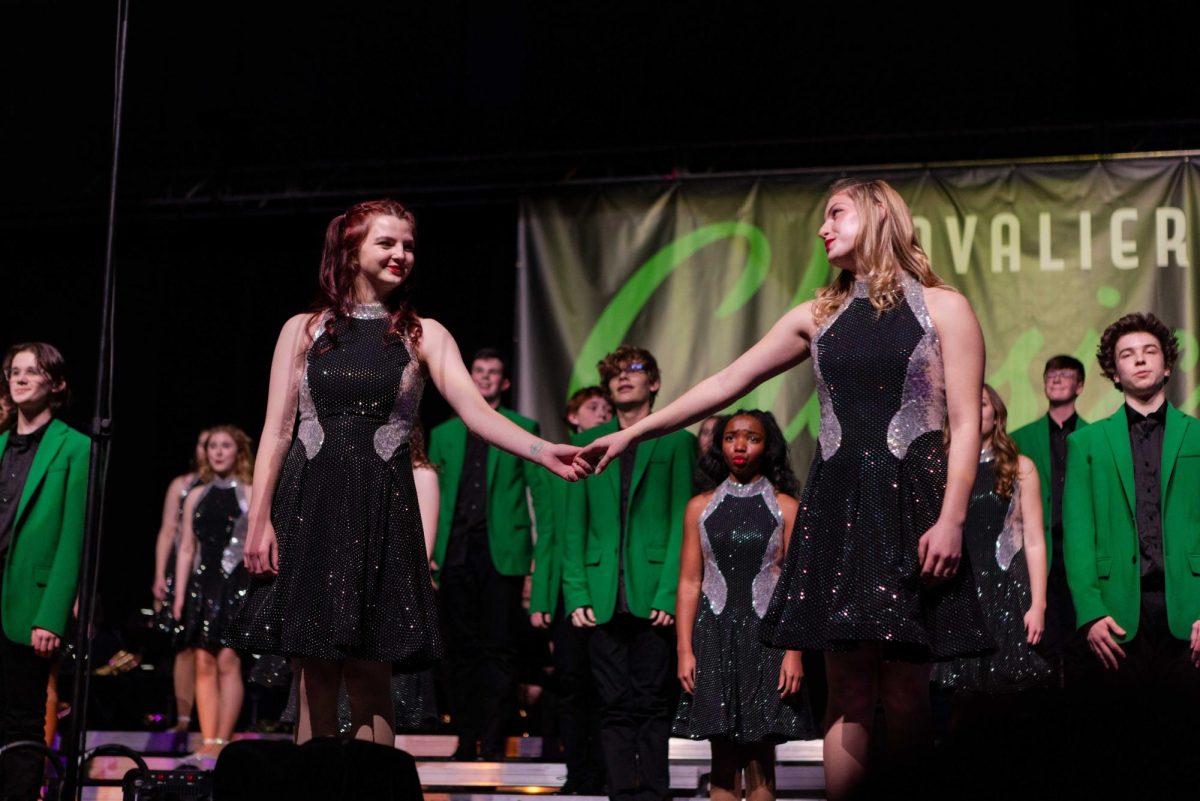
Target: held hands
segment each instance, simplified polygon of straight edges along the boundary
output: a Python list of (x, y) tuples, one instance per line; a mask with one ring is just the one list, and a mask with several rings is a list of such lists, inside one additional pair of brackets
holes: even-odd
[(585, 478), (592, 473), (592, 465), (581, 456), (581, 449), (572, 445), (540, 442), (530, 447), (530, 455), (534, 461), (556, 475), (568, 481), (575, 481)]
[(31, 644), (38, 657), (47, 658), (51, 657), (60, 644), (60, 640), (59, 636), (47, 630), (37, 627), (33, 627), (31, 631)]
[(590, 465), (594, 465), (594, 472), (598, 475), (631, 444), (631, 438), (626, 431), (617, 431), (595, 440), (581, 449), (581, 457)]
[(273, 525), (269, 520), (260, 525), (252, 527), (246, 543), (244, 554), (244, 563), (250, 573), (256, 576), (274, 576), (278, 574), (278, 548), (276, 535)]
[(693, 652), (689, 648), (686, 652), (681, 650), (678, 654), (677, 663), (677, 676), (682, 686), (683, 691), (692, 695), (695, 690), (695, 682), (696, 660)]
[(953, 578), (957, 571), (961, 554), (962, 526), (945, 523), (939, 520), (920, 538), (918, 545), (918, 558), (921, 564), (921, 578), (926, 585), (933, 585)]
[(798, 692), (803, 678), (803, 670), (800, 651), (794, 650), (786, 650), (782, 661), (779, 676), (779, 683), (777, 690), (782, 698)]
[(1024, 624), (1028, 645), (1037, 645), (1041, 638), (1044, 632), (1044, 608), (1040, 609), (1036, 609), (1031, 606), (1024, 616)]
[[(1127, 633), (1115, 621), (1110, 615), (1096, 621), (1089, 627), (1087, 635), (1088, 645), (1101, 663), (1107, 669), (1117, 670), (1119, 666), (1119, 659), (1125, 658), (1125, 653), (1113, 636), (1114, 632), (1118, 636), (1123, 636)], [(1196, 628), (1194, 624), (1193, 629), (1193, 654), (1195, 654)]]

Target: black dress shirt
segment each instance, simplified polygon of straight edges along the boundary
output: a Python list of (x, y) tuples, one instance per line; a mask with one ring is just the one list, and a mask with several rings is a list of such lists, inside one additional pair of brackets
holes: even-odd
[(473, 433), (468, 431), (455, 508), (443, 568), (463, 566), (467, 562), (468, 553), (479, 556), (486, 555), (490, 563), (487, 521), (487, 471), (488, 443)]
[(14, 431), (10, 434), (8, 444), (0, 461), (0, 561), (4, 557), (11, 542), (17, 510), (27, 477), (39, 445), (49, 424), (48, 422), (29, 434), (18, 434)]
[(1052, 504), (1051, 529), (1057, 533), (1056, 539), (1060, 550), (1061, 548), (1062, 518), (1062, 504), (1066, 475), (1067, 437), (1076, 430), (1078, 415), (1073, 413), (1060, 427), (1051, 417), (1047, 416), (1049, 431), (1050, 455), (1050, 473)]
[(1163, 573), (1162, 525), (1161, 514), (1161, 461), (1166, 419), (1166, 401), (1158, 409), (1148, 415), (1142, 415), (1127, 404), (1125, 408), (1128, 421), (1135, 489), (1135, 516), (1141, 556), (1140, 572), (1143, 589), (1161, 588)]

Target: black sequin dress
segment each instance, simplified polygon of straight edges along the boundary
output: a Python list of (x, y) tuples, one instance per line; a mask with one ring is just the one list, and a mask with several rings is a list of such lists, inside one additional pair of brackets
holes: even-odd
[(217, 479), (193, 491), (202, 493), (193, 511), (191, 523), (197, 546), (195, 564), (187, 585), (183, 609), (182, 647), (219, 648), (223, 646), (226, 631), (240, 609), (247, 591), (249, 576), (242, 562), (247, 505), (243, 487), (235, 480)]
[(861, 642), (883, 643), (884, 658), (918, 662), (986, 652), (992, 645), (980, 612), (966, 553), (955, 578), (930, 590), (921, 587), (917, 540), (934, 524), (940, 513), (948, 470), (942, 432), (946, 406), (941, 346), (920, 285), (905, 274), (896, 303), (879, 314), (870, 303), (865, 283), (858, 283), (848, 300), (825, 320), (813, 339), (812, 354), (821, 415), (819, 446), (811, 466), (782, 575), (763, 623), (765, 641), (785, 648), (851, 651)]
[(693, 648), (696, 660), (695, 693), (682, 695), (672, 732), (676, 736), (697, 739), (720, 737), (739, 743), (774, 742), (815, 737), (815, 728), (802, 692), (781, 700), (777, 687), (784, 650), (764, 645), (760, 638), (760, 621), (778, 581), (782, 555), (783, 516), (770, 481), (762, 477), (745, 486), (726, 479), (717, 489), (700, 518), (701, 547), (704, 560), (701, 598), (693, 635)]
[(1021, 512), (1019, 482), (1010, 498), (995, 492), (996, 469), (990, 453), (986, 451), (978, 469), (964, 528), (963, 549), (969, 554), (979, 599), (991, 634), (997, 645), (996, 652), (979, 657), (961, 658), (938, 664), (934, 673), (935, 680), (947, 689), (994, 694), (1012, 692), (1051, 684), (1053, 669), (1027, 642), (1023, 618), (1031, 603), (1030, 579), (1023, 549), (1023, 524)]
[(407, 440), (417, 415), (424, 382), (421, 366), (407, 341), (390, 334), (388, 314), (382, 305), (359, 306), (350, 317), (336, 320), (333, 340), (323, 328), (308, 351), (299, 392), (300, 425), (284, 462), (271, 509), (279, 550), (279, 576), (255, 581), (231, 642), (250, 652), (340, 660), (348, 658), (392, 662), (396, 670), (411, 671), (426, 667), (441, 657), (442, 648)]
[(176, 620), (173, 614), (173, 605), (175, 596), (176, 558), (182, 526), (182, 516), (187, 497), (195, 489), (203, 485), (203, 481), (197, 476), (188, 481), (184, 489), (180, 491), (176, 516), (174, 540), (166, 562), (164, 579), (166, 587), (164, 599), (154, 619), (155, 626), (161, 631), (169, 636), (173, 645), (179, 647), (184, 628), (182, 622)]

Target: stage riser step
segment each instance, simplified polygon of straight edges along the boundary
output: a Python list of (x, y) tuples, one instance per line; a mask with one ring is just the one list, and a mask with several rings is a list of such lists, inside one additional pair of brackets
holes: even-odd
[[(527, 794), (461, 793), (424, 792), (424, 801), (527, 801), (536, 796)], [(116, 787), (85, 787), (82, 795), (83, 801), (123, 801), (121, 788)], [(824, 799), (824, 792), (787, 792), (780, 794), (784, 797), (799, 799)], [(566, 801), (608, 801), (607, 796), (591, 796), (573, 795), (560, 797)], [(693, 796), (676, 793), (675, 798), (689, 798)]]
[[(422, 785), (428, 788), (472, 788), (521, 787), (558, 789), (566, 779), (565, 765), (558, 763), (528, 762), (486, 762), (418, 761), (417, 766)], [(777, 767), (777, 786), (779, 790), (808, 791), (823, 789), (823, 768), (818, 764), (782, 764)], [(670, 765), (671, 789), (685, 791), (698, 787), (702, 775), (710, 771), (707, 761), (675, 762)], [(94, 779), (120, 780), (133, 765), (128, 758), (103, 756), (93, 760), (88, 774)], [(146, 757), (148, 768), (156, 770), (170, 770), (178, 767), (182, 761), (173, 757)]]
[[(195, 752), (202, 746), (202, 737), (197, 733), (126, 731), (92, 731), (87, 734), (87, 747), (90, 749), (102, 744), (120, 744), (143, 754), (162, 755), (184, 755)], [(450, 735), (422, 734), (398, 734), (396, 738), (396, 746), (418, 758), (450, 758), (457, 747), (457, 737)], [(820, 762), (822, 758), (822, 744), (820, 739), (785, 743), (776, 748), (776, 757), (778, 762)], [(671, 738), (669, 745), (669, 759), (674, 760), (707, 760), (711, 757), (709, 742)], [(506, 753), (511, 758), (540, 758), (542, 753), (542, 737), (516, 738), (508, 738)], [(291, 740), (291, 734), (244, 733), (236, 735), (234, 739)]]

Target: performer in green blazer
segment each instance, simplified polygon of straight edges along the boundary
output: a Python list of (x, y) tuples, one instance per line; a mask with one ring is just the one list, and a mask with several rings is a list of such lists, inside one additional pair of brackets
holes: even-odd
[(1084, 387), (1085, 375), (1084, 364), (1070, 355), (1056, 355), (1047, 361), (1044, 368), (1044, 389), (1048, 404), (1047, 414), (1013, 432), (1011, 436), (1021, 453), (1033, 461), (1039, 476), (1048, 568), (1045, 632), (1038, 651), (1064, 676), (1065, 683), (1071, 683), (1090, 667), (1091, 658), (1081, 635), (1076, 632), (1075, 614), (1062, 557), (1062, 510), (1066, 473), (1067, 437), (1088, 423), (1076, 413), (1076, 402)]
[[(9, 348), (3, 362), (4, 390), (0, 400), (0, 533), (0, 617), (3, 623), (0, 638), (0, 746), (20, 740), (43, 740), (47, 686), (51, 657), (62, 641), (76, 594), (85, 515), (90, 439), (54, 417), (67, 399), (64, 359), (57, 349), (47, 343), (25, 343)], [(9, 752), (0, 763), (0, 798), (35, 799), (42, 780), (42, 755), (26, 749)]]
[[(530, 621), (535, 628), (549, 629), (552, 646), (553, 673), (550, 688), (554, 694), (558, 736), (566, 769), (566, 779), (559, 794), (602, 795), (605, 780), (602, 754), (600, 748), (600, 708), (587, 654), (586, 630), (574, 627), (565, 605), (562, 590), (562, 576), (565, 540), (562, 523), (566, 517), (568, 486), (567, 482), (550, 482), (555, 527), (538, 526), (530, 600)], [(606, 391), (597, 385), (576, 390), (568, 401), (564, 417), (573, 435), (608, 422), (614, 414)]]
[[(1164, 389), (1180, 350), (1174, 333), (1151, 314), (1129, 314), (1114, 323), (1102, 334), (1098, 355), (1103, 370), (1124, 394), (1125, 403), (1111, 416), (1070, 436), (1068, 443), (1068, 483), (1064, 501), (1064, 556), (1078, 623), (1103, 671), (1104, 699), (1093, 699), (1093, 708), (1104, 710), (1086, 727), (1101, 734), (1112, 755), (1095, 754), (1099, 764), (1114, 766), (1104, 776), (1135, 772), (1142, 783), (1155, 780), (1162, 771), (1121, 771), (1118, 764), (1169, 766), (1193, 793), (1195, 775), (1196, 717), (1200, 710), (1200, 585), (1200, 423), (1167, 403)], [(1159, 797), (1151, 786), (1148, 797)]]
[[(440, 512), (432, 566), (440, 586), (439, 604), (446, 635), (451, 717), (459, 740), (457, 759), (504, 758), (505, 726), (515, 706), (517, 685), (516, 635), (524, 617), (521, 605), (523, 585), (531, 567), (533, 544), (530, 498), (539, 527), (553, 528), (548, 483), (532, 463), (491, 446), (467, 429), (461, 418), (454, 418), (432, 429), (428, 459), (439, 470)], [(531, 433), (538, 434), (538, 423), (500, 406), (502, 393), (509, 388), (505, 362), (497, 350), (483, 349), (471, 361), (471, 377), (483, 398), (505, 417)]]
[[(668, 768), (669, 708), (666, 692), (670, 661), (684, 509), (691, 497), (695, 455), (695, 437), (683, 430), (630, 448), (611, 472), (568, 488), (563, 585), (564, 602), (576, 626), (590, 630), (589, 656), (602, 707), (601, 738), (610, 798), (626, 801), (656, 801), (670, 796)], [(617, 419), (576, 436), (572, 444), (583, 445), (647, 417), (660, 386), (660, 372), (652, 355), (643, 349), (623, 346), (600, 361), (599, 372), (617, 413)]]

